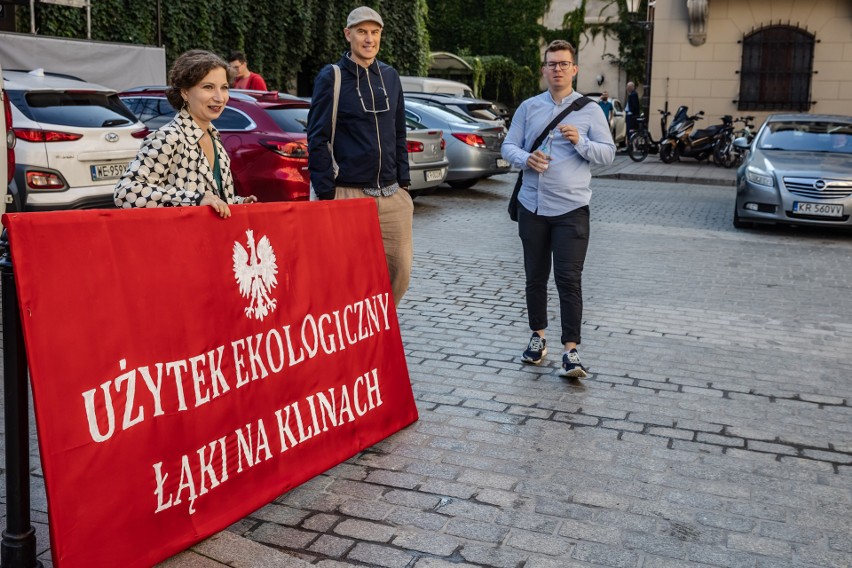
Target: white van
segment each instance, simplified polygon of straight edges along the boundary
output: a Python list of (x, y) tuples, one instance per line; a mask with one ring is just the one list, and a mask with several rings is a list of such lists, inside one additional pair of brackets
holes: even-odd
[(472, 89), (467, 85), (460, 82), (430, 77), (400, 76), (403, 92), (435, 93), (440, 93), (469, 98), (475, 98)]

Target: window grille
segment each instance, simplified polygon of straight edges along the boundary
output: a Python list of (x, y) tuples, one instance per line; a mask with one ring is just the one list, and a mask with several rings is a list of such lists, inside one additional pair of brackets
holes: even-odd
[(770, 25), (752, 32), (743, 39), (740, 91), (737, 109), (747, 111), (808, 111), (813, 103), (810, 99), (815, 35), (791, 25)]

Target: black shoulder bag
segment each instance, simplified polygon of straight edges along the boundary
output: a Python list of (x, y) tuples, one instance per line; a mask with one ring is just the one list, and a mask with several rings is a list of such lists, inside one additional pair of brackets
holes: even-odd
[[(571, 112), (580, 109), (593, 101), (591, 98), (583, 96), (576, 100), (552, 120), (550, 124), (545, 128), (532, 145), (531, 152), (539, 147), (549, 132)], [(518, 221), (518, 195), (522, 185), (523, 169), (519, 173), (513, 192), (508, 205), (508, 209), (509, 215), (512, 221)]]

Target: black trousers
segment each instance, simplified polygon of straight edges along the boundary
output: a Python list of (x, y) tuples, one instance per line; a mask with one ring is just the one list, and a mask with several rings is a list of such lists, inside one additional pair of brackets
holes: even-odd
[(585, 206), (565, 214), (553, 217), (541, 216), (519, 205), (518, 230), (523, 245), (526, 282), (526, 299), (530, 329), (534, 331), (546, 328), (548, 324), (547, 311), (547, 290), (552, 266), (560, 302), (561, 332), (561, 343), (573, 342), (579, 344), (581, 340), (581, 327), (583, 303), (581, 278), (588, 247), (590, 229), (589, 224), (589, 207)]

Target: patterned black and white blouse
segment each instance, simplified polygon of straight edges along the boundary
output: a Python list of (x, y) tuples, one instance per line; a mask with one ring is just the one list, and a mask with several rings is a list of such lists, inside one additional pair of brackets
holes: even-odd
[[(204, 133), (186, 110), (181, 110), (172, 121), (147, 136), (135, 158), (117, 183), (114, 192), (116, 206), (124, 208), (187, 206), (197, 205), (206, 191), (219, 195), (214, 178), (213, 170), (199, 144), (200, 139)], [(229, 157), (222, 144), (218, 131), (212, 126), (210, 132), (219, 157), (224, 199), (229, 204), (242, 203), (245, 198), (235, 195)]]

